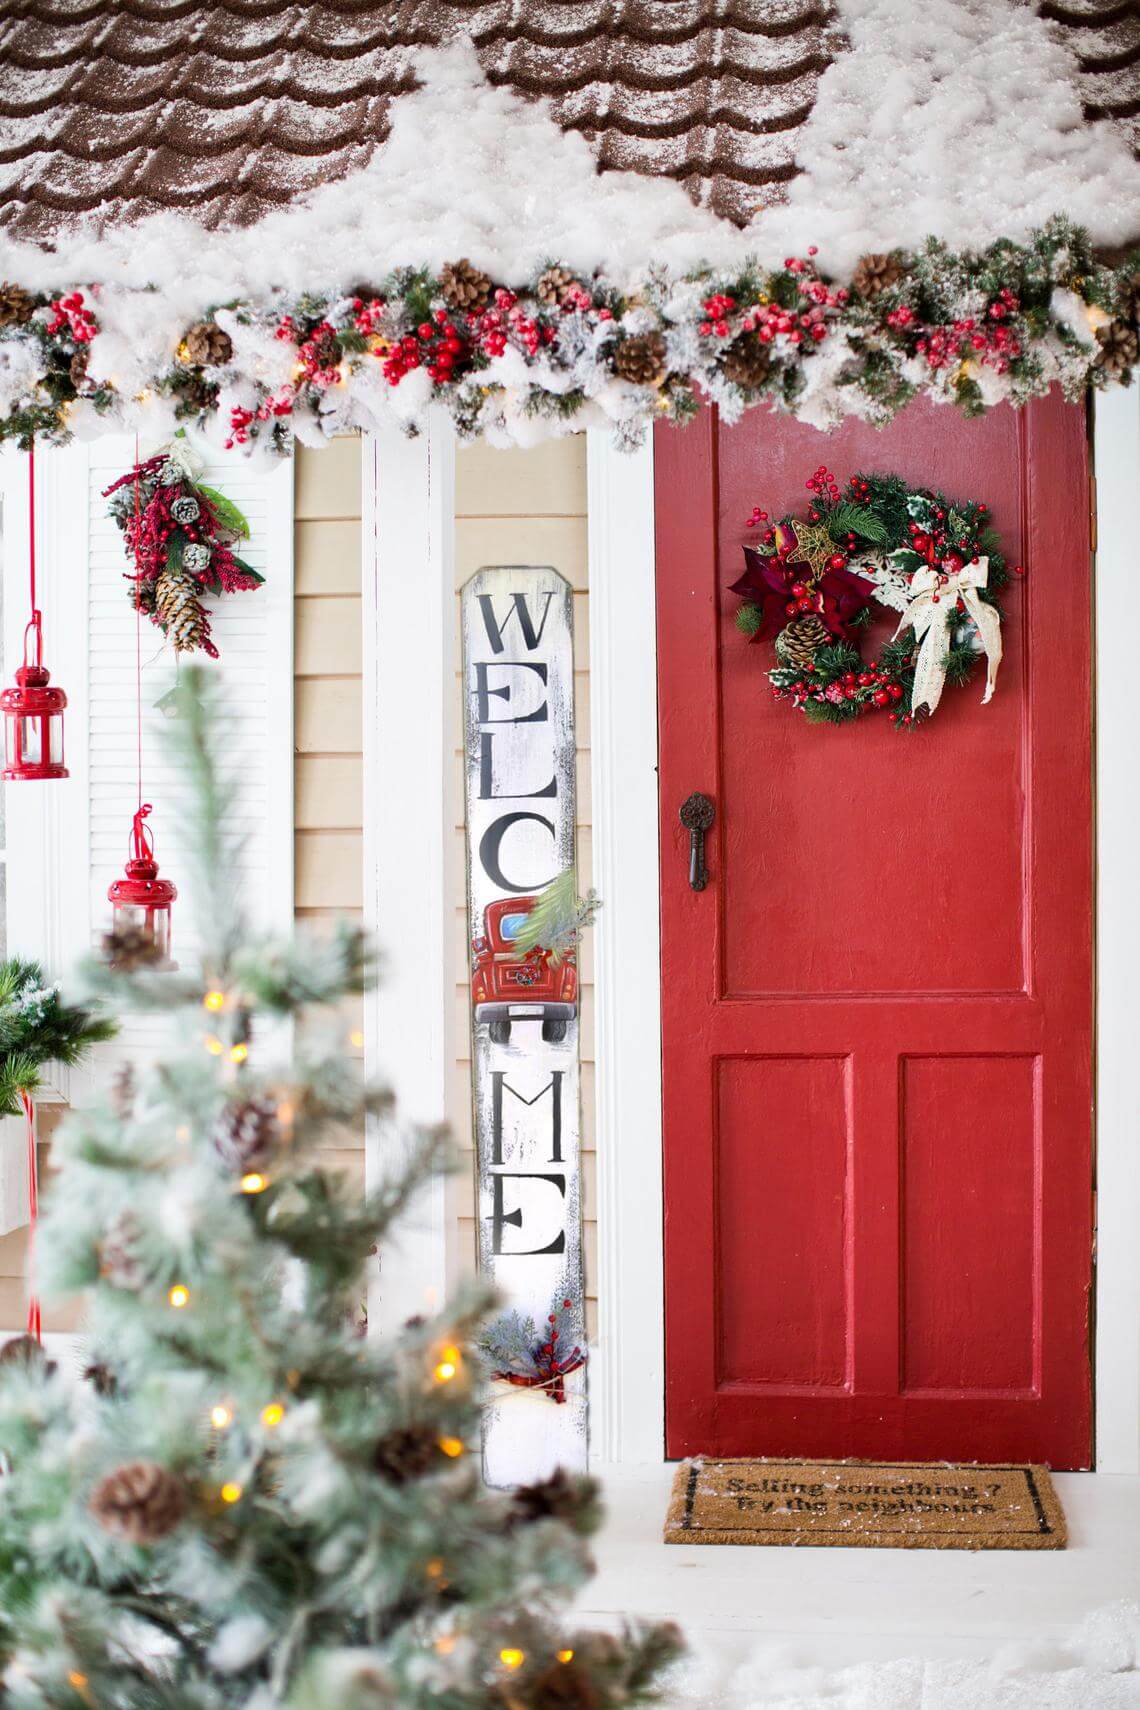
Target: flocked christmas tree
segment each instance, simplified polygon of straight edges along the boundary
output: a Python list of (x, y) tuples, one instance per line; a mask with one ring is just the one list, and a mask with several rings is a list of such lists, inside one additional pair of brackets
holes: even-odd
[(235, 863), (221, 831), (227, 791), (213, 757), (207, 687), (188, 673), (173, 730), (191, 788), (203, 961), (194, 971), (97, 971), (92, 982), (119, 1007), (172, 1013), (180, 1049), (144, 1071), (120, 1074), (106, 1104), (72, 1115), (57, 1141), (55, 1180), (35, 1248), (44, 1295), (85, 1299), (87, 1364), (82, 1378), (54, 1368), (25, 1337), (0, 1353), (0, 1658), (4, 1705), (119, 1710), (385, 1710), (596, 1710), (648, 1700), (677, 1640), (668, 1627), (613, 1634), (573, 1631), (560, 1610), (590, 1569), (583, 1539), (597, 1519), (592, 1488), (560, 1476), (507, 1496), (480, 1483), (478, 1334), (488, 1298), (477, 1285), (390, 1341), (361, 1334), (365, 1263), (444, 1152), (440, 1134), (421, 1133), (388, 1183), (364, 1199), (321, 1161), (329, 1127), (390, 1109), (386, 1093), (361, 1081), (338, 1026), (319, 1034), (313, 1014), (365, 986), (370, 964), (363, 938), (347, 925), (319, 943), (262, 943), (246, 937), (230, 886)]

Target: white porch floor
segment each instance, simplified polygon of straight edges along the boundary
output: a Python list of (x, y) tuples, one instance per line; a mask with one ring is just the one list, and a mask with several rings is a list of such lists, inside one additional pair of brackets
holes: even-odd
[[(814, 1548), (688, 1547), (662, 1544), (661, 1532), (674, 1468), (601, 1469), (608, 1519), (594, 1546), (599, 1576), (582, 1592), (581, 1612), (607, 1621), (620, 1614), (678, 1620), (691, 1642), (723, 1659), (727, 1671), (762, 1647), (776, 1664), (838, 1668), (907, 1657), (931, 1661), (987, 1659), (1034, 1649), (1038, 1667), (1056, 1667), (1065, 1660), (1055, 1654), (1088, 1618), (1125, 1599), (1140, 1602), (1140, 1479), (1085, 1474), (1055, 1475), (1069, 1525), (1070, 1547), (1058, 1552), (989, 1552)], [(1105, 1667), (1121, 1668), (1119, 1635), (1136, 1625), (1118, 1614), (1099, 1622), (1081, 1644), (1082, 1656)], [(1107, 1697), (1092, 1690), (1067, 1702), (1088, 1706), (1140, 1702), (1140, 1674), (1116, 1678)], [(857, 1699), (860, 1704), (894, 1703), (890, 1695)]]

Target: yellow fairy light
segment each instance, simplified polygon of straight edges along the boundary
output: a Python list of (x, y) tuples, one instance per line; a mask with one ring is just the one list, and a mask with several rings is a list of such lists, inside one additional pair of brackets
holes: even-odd
[(231, 1047), (229, 1053), (230, 1061), (236, 1064), (246, 1061), (248, 1055), (248, 1046), (242, 1042), (238, 1042)]
[(563, 1664), (567, 1664), (573, 1660), (574, 1654), (573, 1649), (565, 1649), (557, 1652), (557, 1660)]
[(221, 990), (213, 989), (204, 994), (203, 1005), (208, 1011), (215, 1012), (219, 1011), (224, 1007), (225, 995)]
[(233, 1417), (232, 1411), (226, 1404), (217, 1404), (211, 1410), (210, 1416), (213, 1426), (220, 1430), (225, 1429), (231, 1424)]
[(290, 1126), (293, 1122), (295, 1113), (293, 1104), (287, 1101), (283, 1101), (276, 1107), (276, 1116), (279, 1123), (284, 1127)]
[(459, 1458), (465, 1451), (465, 1445), (461, 1439), (454, 1437), (443, 1437), (438, 1440), (438, 1446), (442, 1453), (451, 1458)]
[(268, 1178), (258, 1172), (249, 1172), (242, 1176), (240, 1183), (241, 1191), (246, 1194), (252, 1195), (261, 1194), (269, 1185)]
[(243, 1494), (243, 1488), (238, 1482), (228, 1481), (222, 1485), (220, 1493), (222, 1501), (231, 1505), (240, 1501)]
[(525, 1653), (520, 1649), (513, 1647), (504, 1647), (499, 1654), (501, 1663), (509, 1670), (517, 1670), (525, 1660)]
[(168, 1300), (171, 1307), (177, 1309), (181, 1309), (189, 1305), (190, 1293), (187, 1287), (181, 1284), (176, 1284), (171, 1287), (168, 1293)]
[(461, 1357), (459, 1349), (453, 1345), (446, 1345), (441, 1349), (439, 1359), (434, 1369), (433, 1375), (436, 1383), (445, 1383), (451, 1381), (457, 1376)]
[(276, 1401), (268, 1404), (262, 1409), (260, 1417), (263, 1424), (269, 1428), (277, 1427), (284, 1417), (285, 1409), (281, 1403)]
[(349, 1035), (349, 1042), (355, 1049), (363, 1048), (364, 1042), (364, 1035), (362, 1031), (358, 1029), (353, 1029)]
[(88, 1686), (88, 1676), (77, 1670), (71, 1670), (67, 1676), (69, 1684), (77, 1690), (82, 1690)]
[(448, 1656), (455, 1650), (457, 1640), (454, 1634), (450, 1633), (438, 1635), (433, 1646), (440, 1656)]
[(224, 1048), (221, 1040), (214, 1035), (208, 1035), (205, 1040), (205, 1047), (208, 1052), (213, 1055), (218, 1056), (222, 1054)]
[(439, 1581), (445, 1573), (445, 1564), (441, 1558), (432, 1558), (425, 1564), (425, 1572), (428, 1578)]

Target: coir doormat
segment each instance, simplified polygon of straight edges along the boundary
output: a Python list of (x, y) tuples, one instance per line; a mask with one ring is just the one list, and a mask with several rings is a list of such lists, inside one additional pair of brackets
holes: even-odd
[(664, 1534), (666, 1544), (794, 1545), (956, 1549), (1061, 1549), (1067, 1538), (1063, 1512), (1047, 1469), (1026, 1464), (991, 1465), (746, 1459), (698, 1459), (682, 1463), (677, 1469)]

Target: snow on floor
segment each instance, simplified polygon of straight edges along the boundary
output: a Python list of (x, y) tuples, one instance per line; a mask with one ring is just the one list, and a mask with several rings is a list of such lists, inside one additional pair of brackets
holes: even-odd
[(582, 1617), (607, 1622), (624, 1615), (677, 1620), (692, 1648), (666, 1700), (672, 1710), (963, 1710), (1140, 1710), (1140, 1479), (1074, 1474), (1054, 1478), (1071, 1528), (1069, 1549), (1058, 1552), (993, 1552), (667, 1546), (660, 1541), (672, 1466), (617, 1470), (602, 1474), (608, 1518), (595, 1548), (598, 1573), (579, 1599)]

